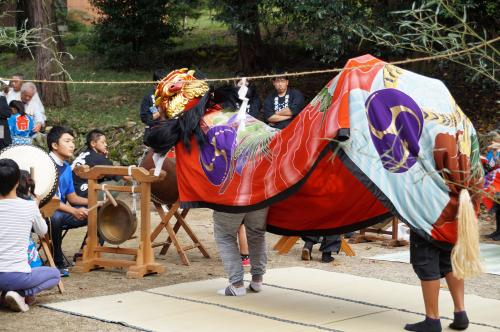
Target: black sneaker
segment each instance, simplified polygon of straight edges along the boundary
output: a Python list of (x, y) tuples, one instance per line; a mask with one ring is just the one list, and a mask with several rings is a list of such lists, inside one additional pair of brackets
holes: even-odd
[(323, 251), (322, 256), (321, 262), (325, 263), (329, 263), (333, 261), (334, 261), (334, 257), (332, 257), (332, 253), (330, 252), (324, 252)]

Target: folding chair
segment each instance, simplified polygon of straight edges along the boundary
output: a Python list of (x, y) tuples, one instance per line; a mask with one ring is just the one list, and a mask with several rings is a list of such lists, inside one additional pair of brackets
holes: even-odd
[[(46, 236), (38, 236), (39, 238), (39, 253), (41, 248), (45, 254), (46, 260), (49, 264), (49, 266), (56, 268), (51, 249), (52, 248), (51, 241), (48, 234), (44, 235)], [(64, 286), (62, 282), (62, 280), (60, 280), (58, 284), (58, 288), (61, 295), (64, 291)]]
[[(51, 267), (57, 268), (54, 261), (51, 249), (52, 247), (50, 237), (50, 231), (44, 236), (39, 236), (39, 245), (38, 250), (42, 249), (45, 255), (46, 259)], [(58, 198), (53, 198), (52, 200), (39, 210), (44, 218), (50, 218), (53, 214), (59, 205), (60, 201)], [(64, 285), (61, 279), (58, 284), (58, 289), (61, 294), (64, 292)]]
[[(201, 242), (188, 224), (185, 219), (190, 209), (184, 209), (179, 214), (180, 202), (178, 201), (173, 204), (167, 205), (168, 209), (167, 214), (164, 209), (164, 208), (161, 204), (154, 202), (154, 205), (161, 219), (161, 221), (152, 232), (151, 237), (152, 247), (163, 246), (160, 252), (161, 256), (166, 254), (171, 244), (174, 244), (181, 259), (184, 265), (191, 265), (185, 251), (192, 249), (198, 248), (205, 258), (210, 258), (210, 256)], [(178, 231), (182, 227), (191, 239), (193, 243), (192, 245), (182, 246), (179, 241), (177, 235)], [(166, 229), (168, 236), (166, 241), (162, 242), (154, 242), (164, 228)], [(174, 217), (177, 220), (173, 227), (170, 223), (170, 219)]]

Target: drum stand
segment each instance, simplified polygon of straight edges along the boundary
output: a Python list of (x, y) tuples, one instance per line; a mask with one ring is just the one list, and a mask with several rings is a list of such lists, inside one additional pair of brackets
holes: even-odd
[[(164, 227), (168, 234), (167, 241), (154, 243), (151, 245), (154, 247), (162, 246), (160, 254), (165, 255), (167, 252), (171, 244), (173, 243), (184, 265), (191, 265), (185, 251), (196, 248), (198, 248), (205, 258), (210, 258), (210, 256), (203, 245), (185, 220), (187, 214), (190, 209), (183, 209), (181, 213), (179, 213), (180, 203), (178, 200), (173, 204), (167, 205), (168, 209), (167, 213), (161, 204), (154, 202), (155, 207), (161, 219), (160, 223), (151, 234), (151, 240), (153, 243)], [(177, 233), (179, 230), (181, 226), (191, 239), (194, 244), (187, 246), (182, 246), (177, 237)], [(174, 216), (177, 220), (173, 228), (170, 221)]]
[[(75, 173), (82, 178), (88, 179), (88, 206), (94, 206), (97, 204), (98, 190), (104, 190), (103, 185), (98, 184), (98, 180), (106, 176), (131, 176), (135, 181), (139, 183), (139, 191), (141, 198), (141, 204), (140, 233), (139, 244), (137, 248), (126, 248), (102, 246), (98, 243), (97, 214), (97, 209), (93, 209), (89, 212), (88, 219), (88, 237), (83, 252), (82, 259), (76, 263), (74, 270), (77, 272), (87, 272), (93, 269), (102, 268), (128, 268), (127, 277), (132, 278), (140, 278), (147, 274), (165, 272), (165, 267), (158, 263), (156, 263), (150, 237), (151, 231), (150, 217), (151, 183), (165, 178), (165, 172), (161, 172), (160, 176), (155, 176), (141, 167), (131, 166), (132, 167), (118, 166), (95, 166), (90, 168), (86, 165), (75, 168)], [(134, 192), (133, 186), (123, 185), (106, 185), (105, 190), (132, 193)], [(136, 260), (128, 260), (101, 257), (101, 253), (109, 253), (134, 256)]]

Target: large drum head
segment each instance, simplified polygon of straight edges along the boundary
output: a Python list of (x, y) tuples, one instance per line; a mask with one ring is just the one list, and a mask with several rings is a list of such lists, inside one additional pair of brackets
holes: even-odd
[(57, 191), (58, 183), (58, 172), (55, 164), (51, 157), (42, 149), (38, 147), (30, 145), (12, 145), (0, 151), (0, 159), (12, 159), (18, 164), (19, 168), (28, 172), (33, 172), (35, 185), (35, 193), (40, 199), (40, 207), (47, 204)]
[[(151, 185), (151, 193), (152, 201), (162, 204), (172, 204), (176, 202), (179, 198), (179, 194), (177, 184), (175, 158), (165, 158), (162, 166), (162, 170), (166, 171), (166, 176), (163, 180), (154, 182)], [(155, 167), (152, 157), (155, 151), (149, 150), (146, 155), (141, 162), (139, 166), (143, 167), (148, 170), (156, 168)]]
[(102, 238), (107, 242), (114, 245), (118, 245), (130, 239), (135, 233), (137, 226), (137, 221), (135, 216), (124, 202), (116, 199), (117, 206), (113, 206), (112, 202), (108, 201), (99, 209), (97, 223), (98, 230)]

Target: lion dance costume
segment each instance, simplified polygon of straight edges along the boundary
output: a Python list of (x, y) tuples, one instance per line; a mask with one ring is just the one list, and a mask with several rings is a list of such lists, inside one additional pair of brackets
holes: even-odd
[(458, 106), (442, 82), (395, 67), (369, 55), (365, 55), (348, 61), (343, 71), (329, 82), (288, 127), (279, 131), (248, 115), (242, 119), (237, 110), (225, 109), (211, 103), (209, 86), (192, 71), (185, 69), (172, 72), (160, 82), (156, 91), (156, 102), (164, 111), (165, 121), (153, 130), (148, 144), (158, 153), (165, 153), (174, 146), (176, 151), (176, 170), (181, 206), (186, 208), (205, 207), (227, 212), (244, 212), (270, 206), (267, 223), (269, 232), (287, 235), (315, 235), (340, 234), (370, 226), (394, 214), (422, 237), (439, 245), (454, 246), (452, 257), (457, 277), (471, 276), (480, 270), (476, 210), (479, 202), (478, 193), (482, 185), (482, 172), (477, 135), (471, 123)]

